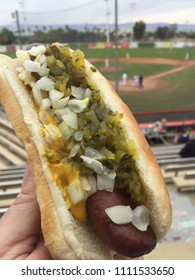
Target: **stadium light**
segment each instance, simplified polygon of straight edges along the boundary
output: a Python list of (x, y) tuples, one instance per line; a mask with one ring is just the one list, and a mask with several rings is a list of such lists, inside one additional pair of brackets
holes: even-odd
[(132, 20), (131, 32), (132, 32), (130, 36), (130, 41), (133, 41), (134, 37), (133, 39), (134, 35), (133, 27), (134, 23), (134, 17), (133, 19), (134, 15), (134, 9), (136, 6), (136, 2), (130, 2), (129, 5), (130, 5), (131, 13), (131, 19), (132, 17), (131, 22)]
[(109, 21), (109, 17), (110, 13), (109, 8), (109, 2), (107, 2), (111, 0), (104, 0), (106, 3), (106, 18), (107, 22), (106, 35), (106, 42), (109, 43), (110, 41), (110, 31), (109, 28), (110, 30)]
[(19, 12), (16, 10), (15, 12), (11, 13), (12, 19), (13, 17), (16, 21), (16, 25), (17, 27), (16, 34), (18, 35), (18, 39), (20, 47), (21, 50), (22, 48), (22, 41), (21, 28), (19, 16)]

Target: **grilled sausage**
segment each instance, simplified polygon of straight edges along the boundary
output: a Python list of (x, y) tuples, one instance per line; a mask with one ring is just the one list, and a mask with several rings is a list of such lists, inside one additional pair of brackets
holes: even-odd
[(120, 254), (133, 258), (143, 255), (149, 252), (155, 248), (156, 244), (156, 237), (149, 225), (146, 231), (140, 231), (131, 223), (120, 225), (113, 223), (106, 213), (104, 209), (118, 205), (129, 205), (133, 209), (135, 208), (135, 204), (131, 201), (130, 197), (125, 194), (122, 190), (115, 189), (113, 192), (102, 191), (98, 191), (87, 199), (87, 213), (89, 222), (97, 235), (109, 246), (115, 251)]

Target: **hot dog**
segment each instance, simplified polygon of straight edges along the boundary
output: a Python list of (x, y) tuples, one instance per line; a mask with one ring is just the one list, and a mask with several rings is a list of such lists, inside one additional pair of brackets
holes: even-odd
[(5, 109), (18, 137), (24, 145), (28, 160), (34, 173), (38, 203), (40, 207), (42, 228), (45, 243), (54, 259), (112, 259), (113, 251), (133, 258), (149, 252), (155, 247), (157, 241), (165, 236), (171, 224), (171, 205), (168, 192), (158, 165), (147, 142), (141, 132), (138, 125), (129, 109), (119, 97), (110, 84), (100, 73), (97, 69), (86, 60), (83, 53), (79, 50), (73, 51), (69, 46), (56, 43), (47, 47), (43, 45), (35, 46), (27, 51), (16, 51), (17, 59), (12, 59), (4, 55), (0, 55), (0, 100)]

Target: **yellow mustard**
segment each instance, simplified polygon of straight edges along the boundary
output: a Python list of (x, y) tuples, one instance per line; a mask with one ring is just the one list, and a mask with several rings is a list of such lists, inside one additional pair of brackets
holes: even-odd
[(81, 222), (85, 222), (87, 220), (86, 207), (86, 200), (84, 200), (77, 204), (73, 206), (71, 203), (69, 198), (67, 194), (67, 187), (75, 182), (79, 184), (81, 184), (79, 178), (79, 173), (73, 167), (68, 164), (64, 163), (58, 163), (56, 164), (49, 164), (49, 166), (54, 181), (60, 189), (66, 202), (67, 208), (71, 211), (74, 218)]

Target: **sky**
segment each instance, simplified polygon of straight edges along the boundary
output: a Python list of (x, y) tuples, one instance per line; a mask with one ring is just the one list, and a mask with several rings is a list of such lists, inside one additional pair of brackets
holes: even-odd
[[(16, 10), (19, 11), (20, 24), (49, 25), (59, 24), (68, 25), (80, 23), (84, 24), (97, 23), (107, 23), (111, 24), (114, 23), (115, 17), (115, 0), (58, 0), (54, 1), (48, 0), (0, 0), (0, 26), (9, 24), (14, 26), (16, 23), (15, 19), (11, 16)], [(119, 24), (142, 20), (146, 23), (165, 22), (172, 24), (176, 23), (195, 24), (195, 0), (118, 0), (118, 20)]]

